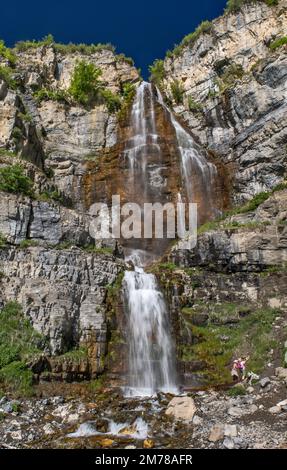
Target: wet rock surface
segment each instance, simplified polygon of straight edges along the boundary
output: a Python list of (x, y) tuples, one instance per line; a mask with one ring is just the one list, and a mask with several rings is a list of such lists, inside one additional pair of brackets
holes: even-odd
[[(254, 385), (254, 392), (231, 398), (226, 391), (201, 391), (178, 397), (161, 394), (152, 398), (130, 399), (124, 398), (121, 391), (104, 389), (92, 394), (79, 389), (78, 398), (73, 398), (64, 394), (60, 396), (45, 396), (41, 398), (13, 400), (5, 395), (0, 401), (1, 420), (0, 425), (1, 436), (0, 448), (171, 448), (225, 448), (229, 449), (284, 448), (287, 444), (287, 434), (286, 419), (287, 413), (286, 398), (286, 386), (283, 380), (273, 375), (271, 379), (272, 391), (267, 391), (258, 384)], [(188, 409), (179, 416), (167, 416), (166, 411), (170, 408), (170, 398), (175, 401), (193, 403), (193, 419), (183, 419), (191, 417)], [(279, 410), (273, 414), (269, 408), (271, 404)]]

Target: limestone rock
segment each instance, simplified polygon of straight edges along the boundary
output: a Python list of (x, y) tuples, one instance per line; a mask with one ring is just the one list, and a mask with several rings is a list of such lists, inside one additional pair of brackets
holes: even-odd
[(211, 442), (216, 442), (223, 439), (225, 434), (224, 429), (224, 425), (220, 424), (218, 424), (211, 428), (210, 434), (208, 440)]
[(194, 401), (191, 397), (174, 397), (169, 403), (166, 411), (166, 415), (173, 416), (175, 419), (180, 420), (187, 421), (191, 421), (196, 411), (196, 407)]

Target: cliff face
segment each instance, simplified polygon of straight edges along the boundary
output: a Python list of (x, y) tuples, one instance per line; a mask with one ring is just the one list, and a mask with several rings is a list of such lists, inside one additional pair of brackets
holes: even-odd
[[(199, 143), (217, 155), (225, 165), (231, 183), (234, 202), (241, 203), (249, 199), (258, 192), (269, 189), (286, 177), (286, 143), (287, 139), (286, 118), (286, 87), (287, 69), (286, 46), (274, 50), (271, 46), (273, 40), (286, 36), (287, 13), (286, 0), (282, 0), (277, 7), (271, 8), (261, 2), (251, 3), (235, 14), (229, 14), (215, 20), (207, 33), (202, 33), (192, 46), (185, 46), (177, 55), (164, 61), (164, 78), (162, 87), (167, 97), (173, 104), (174, 111), (184, 120)], [(176, 105), (171, 89), (175, 80), (182, 90), (182, 104)]]
[[(33, 196), (0, 191), (0, 308), (12, 299), (18, 301), (31, 324), (47, 339), (46, 354), (57, 355), (84, 346), (88, 348), (88, 356), (80, 366), (50, 360), (49, 365), (33, 364), (35, 371), (45, 368), (51, 372), (84, 378), (100, 374), (108, 361), (109, 370), (118, 375), (125, 367), (126, 353), (118, 335), (126, 326), (121, 303), (119, 279), (124, 267), (117, 242), (112, 241), (107, 249), (103, 240), (96, 249), (91, 247), (89, 207), (95, 202), (110, 202), (112, 194), (120, 194), (123, 202), (176, 202), (179, 192), (187, 200), (187, 191), (183, 184), (182, 159), (198, 160), (197, 172), (187, 168), (187, 177), (200, 210), (199, 218), (202, 223), (217, 209), (222, 211), (234, 203), (238, 206), (261, 191), (271, 190), (286, 177), (287, 113), (287, 70), (286, 47), (271, 48), (272, 41), (286, 35), (286, 0), (281, 0), (275, 9), (260, 2), (247, 5), (242, 11), (215, 20), (207, 33), (201, 34), (192, 46), (185, 46), (178, 55), (165, 60), (162, 93), (182, 125), (179, 133), (169, 109), (165, 108), (155, 87), (145, 83), (142, 95), (142, 118), (148, 130), (140, 143), (132, 117), (132, 98), (121, 113), (111, 112), (104, 102), (85, 107), (60, 97), (69, 88), (77, 60), (85, 60), (100, 68), (106, 89), (120, 95), (125, 84), (139, 85), (141, 77), (129, 61), (107, 49), (91, 53), (62, 51), (52, 46), (34, 47), (18, 54), (13, 76), (17, 87), (0, 78), (0, 169), (19, 162), (33, 183)], [(193, 371), (207, 368), (204, 361), (200, 363), (185, 351), (203, 338), (194, 337), (193, 326), (205, 324), (214, 316), (214, 305), (233, 302), (238, 305), (250, 303), (254, 309), (259, 307), (286, 308), (286, 191), (283, 186), (255, 208), (234, 215), (201, 231), (196, 249), (191, 252), (179, 250), (176, 245), (168, 255), (169, 264), (163, 264), (157, 273), (168, 298), (177, 339), (179, 361), (182, 374), (187, 383), (194, 378)], [(144, 156), (147, 167), (132, 173), (129, 158), (138, 143), (141, 150), (135, 154), (139, 160)], [(147, 240), (145, 248), (160, 255), (169, 243), (152, 244)], [(38, 102), (34, 92), (49, 89), (50, 95)], [(211, 161), (213, 188), (205, 186), (207, 171), (211, 171)], [(181, 90), (177, 105), (172, 90), (175, 84)], [(190, 136), (194, 136), (193, 153), (188, 155)], [(196, 311), (199, 302), (206, 304), (206, 309)], [(211, 204), (207, 194), (214, 194)], [(184, 308), (195, 310), (182, 312)]]
[[(17, 53), (17, 78), (21, 85), (17, 91), (11, 90), (5, 83), (0, 80), (0, 146), (15, 150), (41, 168), (45, 167), (47, 171), (52, 171), (54, 176), (53, 181), (61, 192), (79, 208), (83, 207), (85, 192), (82, 188), (82, 181), (88, 169), (87, 162), (113, 150), (118, 142), (118, 116), (110, 113), (104, 104), (99, 104), (90, 108), (85, 108), (80, 105), (72, 105), (52, 99), (44, 100), (39, 103), (34, 99), (33, 94), (36, 90), (49, 89), (55, 94), (68, 89), (76, 63), (80, 61), (87, 61), (93, 64), (102, 71), (101, 79), (105, 84), (107, 89), (114, 93), (118, 93), (124, 84), (137, 82), (139, 78), (137, 70), (121, 56), (117, 56), (110, 50), (105, 49), (88, 55), (79, 52), (73, 53), (65, 53), (57, 52), (53, 46), (44, 46), (37, 48)], [(24, 117), (28, 114), (29, 122)]]

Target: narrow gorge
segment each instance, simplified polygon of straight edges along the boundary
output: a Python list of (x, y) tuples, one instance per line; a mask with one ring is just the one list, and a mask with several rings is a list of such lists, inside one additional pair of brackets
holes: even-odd
[[(0, 46), (0, 447), (63, 448), (259, 448), (286, 447), (287, 316), (287, 1), (269, 2), (253, 0), (201, 26), (164, 57), (150, 65), (150, 82), (144, 81), (131, 60), (108, 45), (63, 45), (48, 37), (39, 42), (18, 42), (13, 49)], [(104, 221), (113, 209), (113, 196), (118, 196), (126, 211), (121, 222), (129, 236), (95, 238), (95, 206), (100, 203), (105, 205)], [(234, 359), (248, 356), (248, 371), (254, 375), (254, 382), (234, 384), (230, 373)], [(143, 221), (147, 204), (166, 206), (162, 214), (163, 237), (156, 237), (152, 214), (144, 231)], [(196, 240), (189, 230), (189, 203), (197, 205)], [(174, 232), (168, 230), (168, 213), (176, 208)], [(135, 203), (139, 207), (138, 222), (129, 219)]]

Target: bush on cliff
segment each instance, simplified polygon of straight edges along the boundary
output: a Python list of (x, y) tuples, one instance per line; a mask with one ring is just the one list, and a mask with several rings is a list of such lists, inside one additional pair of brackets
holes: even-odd
[(17, 194), (22, 194), (26, 196), (32, 196), (33, 192), (33, 181), (27, 176), (24, 173), (23, 167), (18, 164), (7, 166), (0, 169), (0, 191)]
[(21, 307), (17, 302), (8, 302), (0, 312), (0, 382), (8, 389), (17, 394), (21, 394), (30, 395), (32, 391), (32, 372), (27, 368), (26, 361), (32, 356), (40, 352), (42, 347), (43, 341), (42, 337), (33, 328), (30, 323), (23, 315)]
[(184, 88), (180, 81), (178, 80), (174, 80), (171, 84), (171, 92), (174, 100), (177, 105), (179, 105), (183, 103), (184, 92)]
[(245, 5), (259, 2), (267, 4), (269, 6), (273, 6), (277, 5), (279, 0), (228, 0), (226, 8), (226, 12), (228, 13), (232, 12), (236, 12), (240, 11), (243, 6)]
[(100, 79), (101, 74), (102, 76), (102, 71), (93, 64), (83, 61), (79, 61), (76, 65), (73, 74), (70, 87), (68, 91), (73, 98), (78, 102), (84, 105), (86, 105), (99, 98), (100, 94), (103, 89), (103, 83)]
[(277, 39), (272, 42), (271, 42), (270, 46), (269, 46), (271, 50), (275, 50), (285, 45), (287, 45), (287, 36), (283, 36), (283, 37)]
[(10, 65), (13, 66), (16, 64), (17, 59), (14, 53), (10, 49), (6, 47), (4, 41), (2, 40), (0, 40), (0, 57), (1, 57), (9, 62)]
[(164, 61), (159, 59), (156, 59), (151, 66), (149, 66), (150, 77), (150, 81), (154, 83), (160, 88), (163, 81), (165, 77)]

